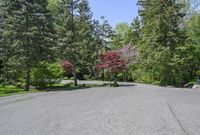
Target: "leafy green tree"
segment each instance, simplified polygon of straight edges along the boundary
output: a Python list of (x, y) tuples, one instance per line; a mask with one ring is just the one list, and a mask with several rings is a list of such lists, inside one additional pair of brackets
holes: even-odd
[(40, 88), (46, 87), (47, 85), (51, 85), (57, 82), (57, 80), (58, 80), (63, 77), (64, 73), (64, 71), (60, 63), (54, 63), (42, 62), (38, 64), (40, 65), (40, 66), (36, 68), (33, 68), (31, 71), (31, 84), (35, 86), (38, 86)]
[(189, 63), (190, 73), (190, 77), (193, 77), (195, 74), (196, 70), (200, 69), (200, 39), (200, 25), (199, 27), (200, 19), (200, 14), (198, 13), (194, 15), (191, 19), (187, 21), (185, 29), (188, 37), (187, 44), (186, 48), (184, 49), (187, 49), (189, 54), (190, 54), (188, 58), (187, 56), (187, 60), (189, 58), (192, 59), (188, 61)]
[(115, 35), (112, 40), (112, 48), (116, 50), (121, 48), (126, 44), (127, 44), (125, 40), (126, 40), (127, 36), (126, 38), (128, 32), (130, 31), (130, 27), (128, 23), (121, 23), (117, 24), (114, 30)]
[(179, 60), (175, 59), (177, 50), (180, 46), (184, 45), (186, 37), (185, 32), (181, 28), (182, 20), (184, 19), (184, 15), (183, 11), (184, 5), (173, 0), (148, 0), (147, 3), (146, 8), (143, 14), (142, 20), (143, 24), (142, 29), (142, 36), (138, 47), (139, 55), (139, 61), (140, 65), (138, 65), (138, 70), (139, 72), (138, 77), (142, 80), (150, 83), (155, 82), (159, 84), (171, 84), (169, 85), (179, 84), (176, 80), (176, 74), (177, 70), (175, 70), (176, 65)]
[(188, 37), (189, 35), (189, 41), (188, 39), (189, 43), (190, 43), (194, 45), (199, 46), (200, 44), (200, 25), (199, 27), (200, 19), (200, 13), (195, 14), (189, 21), (187, 21), (186, 27), (185, 27)]
[(136, 45), (138, 44), (140, 38), (141, 32), (141, 23), (138, 17), (136, 17), (130, 25), (126, 23), (121, 23), (117, 24), (116, 28), (114, 29), (115, 35), (112, 40), (112, 48), (115, 49), (120, 49), (124, 47), (125, 45), (130, 43)]

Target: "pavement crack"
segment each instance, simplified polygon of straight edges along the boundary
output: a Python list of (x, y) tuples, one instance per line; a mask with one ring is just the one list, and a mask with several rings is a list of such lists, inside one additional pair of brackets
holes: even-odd
[(186, 130), (181, 122), (176, 115), (174, 111), (168, 102), (167, 103), (167, 104), (169, 108), (169, 109), (173, 116), (176, 120), (179, 125), (183, 131), (185, 135), (189, 135), (189, 134)]

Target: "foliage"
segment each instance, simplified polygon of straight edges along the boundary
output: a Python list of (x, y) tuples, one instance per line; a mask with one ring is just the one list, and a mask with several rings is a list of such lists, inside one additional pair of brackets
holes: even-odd
[(185, 64), (184, 58), (178, 54), (177, 55), (178, 51), (181, 46), (185, 45), (186, 37), (185, 31), (181, 29), (182, 20), (184, 19), (184, 15), (183, 10), (184, 5), (181, 4), (175, 1), (169, 0), (164, 1), (162, 0), (148, 0), (147, 3), (146, 8), (143, 14), (142, 18), (143, 24), (141, 32), (142, 32), (141, 40), (139, 42), (138, 49), (139, 53), (138, 60), (139, 65), (138, 65), (135, 77), (138, 80), (150, 83), (156, 82), (162, 85), (181, 85), (185, 82), (185, 78), (183, 76), (183, 72), (184, 66), (180, 66)]
[(118, 50), (119, 49), (124, 47), (124, 45), (128, 44), (132, 44), (137, 45), (140, 37), (141, 31), (141, 23), (138, 17), (136, 17), (130, 25), (126, 23), (121, 23), (117, 24), (114, 30), (114, 33), (115, 35), (112, 40), (112, 49)]
[(2, 34), (3, 36), (3, 41), (6, 45), (10, 45), (8, 49), (10, 49), (10, 56), (8, 61), (10, 61), (12, 66), (17, 67), (24, 70), (23, 74), (26, 80), (26, 85), (25, 89), (29, 91), (30, 75), (30, 69), (38, 64), (38, 62), (49, 59), (51, 55), (51, 49), (53, 37), (52, 18), (50, 13), (47, 8), (47, 0), (41, 1), (31, 1), (21, 0), (13, 1), (9, 0), (4, 2), (3, 10), (6, 15), (4, 19), (4, 29)]
[(47, 85), (51, 85), (57, 82), (57, 80), (63, 77), (64, 73), (64, 72), (60, 64), (58, 63), (49, 64), (47, 63), (41, 63), (39, 67), (35, 68), (34, 67), (31, 71), (31, 84), (35, 86), (37, 86), (41, 88), (47, 86)]
[(106, 69), (110, 71), (111, 73), (118, 72), (125, 70), (127, 68), (124, 58), (123, 60), (119, 52), (115, 51), (110, 51), (112, 52), (108, 52), (104, 54), (99, 57), (99, 62), (100, 64), (96, 66), (98, 70), (99, 69)]
[(96, 66), (97, 71), (99, 72), (99, 70), (104, 72), (105, 69), (106, 71), (107, 69), (110, 80), (110, 83), (113, 77), (113, 73), (115, 78), (114, 83), (116, 86), (117, 84), (117, 80), (116, 75), (118, 74), (115, 74), (123, 71), (128, 68), (127, 67), (125, 60), (123, 59), (118, 51), (110, 51), (105, 53), (100, 56), (98, 62), (99, 60), (99, 64), (97, 65)]
[(125, 23), (119, 23), (119, 25), (118, 23), (114, 29), (114, 33), (115, 35), (112, 40), (112, 48), (118, 50), (116, 49), (122, 48), (124, 44), (127, 44), (125, 40), (124, 42), (125, 37), (130, 29), (130, 28), (129, 24)]
[(95, 31), (98, 30), (103, 30), (98, 27), (100, 27), (98, 23), (94, 24), (92, 20), (92, 13), (87, 0), (78, 0), (74, 1), (70, 0), (61, 0), (59, 3), (59, 7), (57, 17), (56, 27), (58, 36), (58, 38), (59, 36), (57, 49), (60, 59), (67, 59), (72, 63), (74, 70), (73, 68), (74, 80), (74, 84), (77, 85), (77, 79), (78, 77), (83, 78), (84, 74), (89, 74), (93, 72), (92, 67), (93, 67), (95, 62), (94, 61), (98, 55), (98, 51), (103, 47), (99, 47), (97, 41), (98, 40), (95, 34), (99, 35), (100, 37), (100, 31)]

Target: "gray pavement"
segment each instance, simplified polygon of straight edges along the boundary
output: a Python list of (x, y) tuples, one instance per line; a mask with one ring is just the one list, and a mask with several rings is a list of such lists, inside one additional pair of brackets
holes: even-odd
[(196, 90), (187, 89), (167, 88), (150, 85), (139, 84), (135, 84), (135, 86), (125, 86), (117, 88), (104, 87), (98, 88), (93, 88), (81, 90), (56, 92), (38, 93), (0, 98), (0, 135), (200, 135), (200, 91)]

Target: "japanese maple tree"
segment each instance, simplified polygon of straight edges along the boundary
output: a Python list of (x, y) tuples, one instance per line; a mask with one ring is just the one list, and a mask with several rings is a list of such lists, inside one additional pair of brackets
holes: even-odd
[[(128, 68), (127, 67), (125, 60), (121, 57), (121, 56), (119, 52), (120, 51), (109, 51), (111, 52), (107, 52), (101, 55), (98, 60), (99, 62), (99, 63), (96, 67), (96, 68), (98, 71), (106, 69), (109, 71), (110, 76), (114, 73), (120, 72)], [(115, 79), (115, 83), (117, 84), (116, 81)]]

